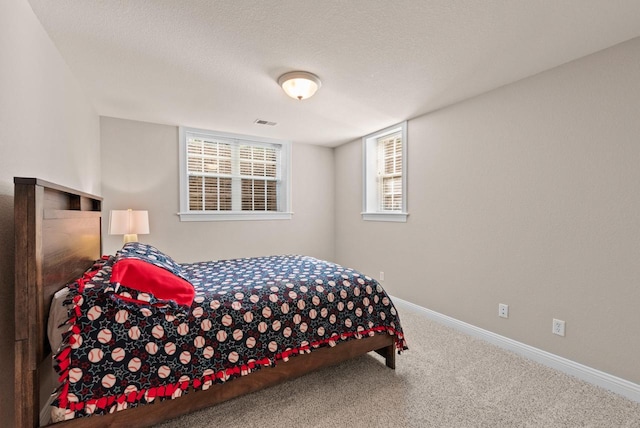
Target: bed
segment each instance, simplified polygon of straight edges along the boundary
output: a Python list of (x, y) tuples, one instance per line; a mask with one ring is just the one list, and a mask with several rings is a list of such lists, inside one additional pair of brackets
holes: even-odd
[[(388, 367), (395, 368), (395, 352), (406, 348), (398, 318), (383, 326), (370, 323), (351, 332), (326, 334), (326, 340), (316, 341), (304, 340), (301, 346), (283, 342), (270, 358), (242, 360), (244, 354), (258, 345), (262, 337), (234, 325), (238, 320), (218, 312), (220, 306), (246, 314), (243, 302), (254, 306), (264, 300), (265, 308), (291, 308), (290, 329), (284, 320), (288, 315), (268, 313), (270, 332), (276, 328), (287, 338), (310, 330), (317, 315), (309, 316), (309, 306), (317, 304), (318, 297), (331, 295), (331, 300), (359, 288), (352, 285), (367, 278), (352, 270), (340, 270), (348, 287), (328, 294), (325, 286), (306, 284), (302, 289), (283, 280), (284, 289), (277, 292), (271, 283), (262, 294), (243, 295), (225, 275), (217, 274), (239, 264), (244, 270), (247, 263), (253, 265), (252, 278), (265, 271), (264, 266), (282, 265), (284, 269), (344, 269), (339, 266), (299, 256), (239, 260), (206, 265), (186, 264), (178, 266), (194, 286), (193, 305), (179, 305), (139, 290), (131, 290), (109, 281), (101, 285), (99, 279), (111, 274), (116, 263), (139, 262), (138, 255), (124, 251), (116, 257), (103, 257), (101, 245), (101, 198), (34, 178), (15, 178), (15, 213), (16, 255), (15, 278), (16, 301), (15, 362), (15, 424), (18, 428), (39, 426), (41, 408), (49, 391), (41, 386), (43, 373), (53, 351), (62, 384), (58, 389), (66, 394), (57, 404), (76, 417), (54, 426), (147, 426), (294, 378), (309, 372), (373, 351), (383, 356)], [(75, 370), (67, 364), (73, 334), (91, 330), (90, 322), (106, 322), (108, 311), (116, 321), (119, 311), (108, 309), (115, 303), (126, 309), (128, 319), (113, 328), (126, 326), (126, 333), (135, 340), (147, 332), (162, 342), (152, 345), (153, 351), (127, 360), (132, 374), (137, 374), (150, 354), (174, 355), (185, 363), (197, 363), (197, 356), (223, 354), (225, 364), (237, 364), (237, 367), (223, 366), (200, 377), (176, 373), (171, 387), (141, 388), (113, 395), (110, 401), (97, 402), (77, 397), (69, 388), (76, 385), (75, 373), (88, 374), (89, 363)], [(90, 283), (89, 292), (104, 286), (100, 309), (92, 303), (93, 315), (77, 306), (78, 315), (72, 323), (76, 330), (67, 332), (64, 348), (51, 350), (46, 336), (48, 315), (53, 295), (68, 284), (72, 287), (71, 300), (83, 302), (92, 298), (83, 288), (85, 283)], [(151, 310), (164, 314), (165, 330), (175, 326), (174, 339), (167, 345), (167, 335), (158, 333), (157, 321), (150, 322), (147, 329), (138, 321), (131, 323), (136, 314), (146, 317)], [(114, 353), (115, 342), (105, 341), (101, 351), (96, 329), (94, 343), (85, 353), (94, 352), (94, 359), (102, 360), (105, 353)], [(358, 306), (357, 300), (348, 298), (349, 309), (341, 304), (340, 311), (365, 309), (374, 305)], [(255, 328), (266, 315), (258, 309), (249, 318)], [(218, 318), (203, 322), (200, 318), (209, 306)], [(234, 341), (233, 348), (218, 351), (214, 342)], [(316, 299), (306, 307), (297, 294), (306, 293)], [(396, 315), (392, 303), (385, 299), (385, 313)], [(197, 281), (207, 269), (216, 273), (206, 280)], [(103, 386), (113, 387), (112, 379), (101, 375)], [(229, 330), (210, 328), (211, 322), (229, 326)], [(294, 314), (293, 306), (304, 307), (303, 317)], [(372, 290), (362, 281), (362, 295)], [(225, 294), (235, 296), (227, 301), (219, 297)], [(202, 327), (195, 328), (187, 322), (197, 322)], [(157, 352), (157, 345), (164, 345), (163, 352)], [(188, 338), (188, 342), (179, 342), (181, 336)]]

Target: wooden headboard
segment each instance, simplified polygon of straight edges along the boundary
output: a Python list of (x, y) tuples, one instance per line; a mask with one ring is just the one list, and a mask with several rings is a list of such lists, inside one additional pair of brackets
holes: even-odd
[(34, 178), (16, 178), (14, 179), (15, 275), (15, 407), (17, 428), (38, 426), (38, 414), (40, 409), (38, 387), (38, 365), (49, 353), (46, 324), (53, 294), (69, 282), (80, 277), (102, 253), (101, 232), (101, 212), (102, 198)]

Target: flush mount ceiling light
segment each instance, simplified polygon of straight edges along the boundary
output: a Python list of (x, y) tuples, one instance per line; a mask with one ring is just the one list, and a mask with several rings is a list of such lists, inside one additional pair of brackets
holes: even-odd
[(317, 90), (321, 87), (321, 82), (317, 75), (303, 71), (294, 71), (286, 73), (279, 77), (278, 84), (282, 87), (286, 94), (295, 99), (302, 100), (309, 98), (314, 95)]

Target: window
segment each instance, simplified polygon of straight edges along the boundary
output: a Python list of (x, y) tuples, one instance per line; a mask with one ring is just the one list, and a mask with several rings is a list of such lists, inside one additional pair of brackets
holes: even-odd
[(363, 142), (364, 176), (363, 181), (364, 185), (363, 194), (363, 211), (362, 215), (364, 220), (406, 222), (408, 214), (406, 209), (407, 205), (406, 188), (406, 143), (407, 139), (406, 122), (382, 130), (364, 137)]
[(180, 127), (180, 216), (182, 221), (290, 219), (290, 181), (289, 176), (290, 142), (186, 128)]

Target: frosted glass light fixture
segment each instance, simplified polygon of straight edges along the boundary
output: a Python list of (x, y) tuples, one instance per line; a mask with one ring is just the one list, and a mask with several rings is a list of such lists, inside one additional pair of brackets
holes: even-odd
[(109, 234), (114, 235), (124, 235), (124, 243), (138, 241), (138, 234), (149, 234), (149, 226), (148, 211), (144, 210), (140, 210), (136, 211), (130, 209), (126, 210), (110, 210), (109, 227)]
[(279, 77), (278, 84), (282, 87), (286, 94), (295, 99), (302, 100), (309, 98), (314, 95), (317, 90), (321, 87), (321, 82), (317, 75), (303, 71), (294, 71), (286, 73)]

